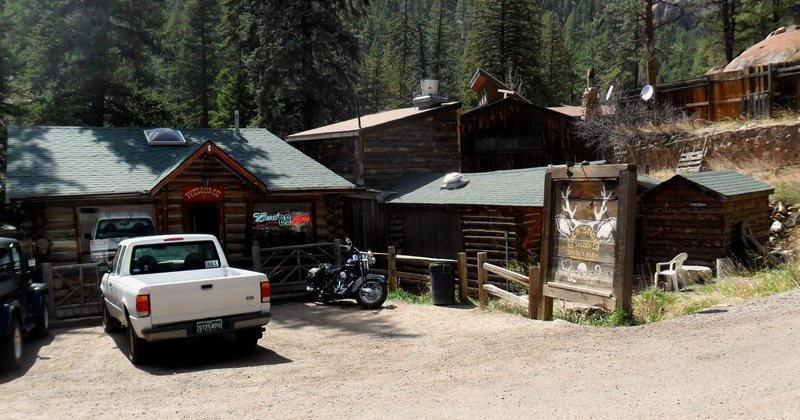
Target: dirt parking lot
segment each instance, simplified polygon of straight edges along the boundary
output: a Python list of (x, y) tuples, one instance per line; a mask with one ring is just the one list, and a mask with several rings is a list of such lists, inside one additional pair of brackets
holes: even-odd
[(793, 292), (643, 327), (595, 328), (556, 322), (533, 321), (510, 315), (481, 313), (475, 308), (419, 306), (389, 301), (381, 311), (361, 311), (353, 304), (293, 303), (273, 306), (273, 320), (254, 355), (238, 356), (231, 342), (217, 339), (178, 342), (157, 346), (158, 360), (148, 367), (133, 367), (124, 356), (124, 335), (107, 336), (98, 325), (55, 330), (48, 339), (28, 343), (28, 356), (21, 371), (0, 377), (0, 401), (4, 418), (408, 418), (728, 418), (732, 417), (797, 418), (800, 408), (800, 292)]

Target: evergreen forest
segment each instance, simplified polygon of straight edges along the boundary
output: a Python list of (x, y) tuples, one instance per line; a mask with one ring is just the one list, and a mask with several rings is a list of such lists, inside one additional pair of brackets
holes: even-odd
[(633, 90), (643, 85), (701, 77), (711, 68), (722, 66), (777, 28), (800, 23), (800, 3), (791, 0), (288, 0), (0, 0), (0, 120), (6, 125), (45, 125), (167, 127), (232, 127), (236, 109), (243, 126), (265, 127), (281, 136), (373, 112), (409, 106), (421, 79), (439, 79), (440, 93), (452, 101), (463, 101), (465, 111), (476, 105), (468, 83), (480, 66), (538, 105), (579, 104), (589, 68), (593, 68), (602, 93), (613, 84), (616, 91)]

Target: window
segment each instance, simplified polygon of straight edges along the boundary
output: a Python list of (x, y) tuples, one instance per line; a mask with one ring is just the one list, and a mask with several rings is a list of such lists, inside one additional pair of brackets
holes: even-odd
[(23, 256), (21, 251), (18, 246), (12, 246), (11, 251), (13, 263), (13, 270), (15, 275), (19, 277), (23, 275)]
[(311, 203), (271, 203), (269, 204), (257, 204), (252, 217), (254, 239), (258, 241), (260, 247), (274, 247), (312, 243), (314, 239), (312, 208)]
[(142, 245), (134, 247), (132, 252), (130, 274), (150, 274), (154, 273), (216, 268), (221, 266), (219, 257), (214, 243), (210, 241), (201, 241), (197, 242), (183, 242)]
[(152, 222), (149, 218), (125, 218), (123, 219), (102, 219), (98, 221), (96, 239), (125, 238), (152, 235), (154, 230)]
[(125, 250), (125, 247), (119, 246), (121, 247), (118, 247), (115, 253), (114, 259), (113, 268), (114, 273), (118, 274), (121, 272), (122, 266), (123, 255)]
[(13, 277), (11, 274), (11, 255), (9, 247), (0, 247), (0, 284), (4, 283), (13, 279)]

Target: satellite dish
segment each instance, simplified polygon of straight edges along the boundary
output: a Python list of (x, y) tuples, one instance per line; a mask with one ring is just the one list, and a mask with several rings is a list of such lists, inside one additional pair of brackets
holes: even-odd
[(606, 101), (609, 101), (611, 98), (614, 87), (613, 85), (610, 85), (609, 89), (607, 91), (605, 98)]
[(642, 88), (640, 96), (642, 100), (647, 101), (653, 98), (654, 93), (654, 89), (650, 84), (646, 85)]

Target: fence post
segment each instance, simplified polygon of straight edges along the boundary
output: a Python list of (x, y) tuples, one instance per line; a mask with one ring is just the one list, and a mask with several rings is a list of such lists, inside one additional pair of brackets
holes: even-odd
[(543, 285), (541, 281), (539, 268), (533, 266), (529, 268), (528, 278), (529, 276), (528, 299), (528, 317), (531, 319), (536, 319), (538, 314), (539, 300), (542, 295), (543, 291), (542, 287)]
[(46, 283), (48, 291), (48, 311), (52, 318), (56, 317), (55, 302), (55, 294), (53, 278), (52, 263), (41, 263), (42, 276), (42, 280)]
[(253, 245), (251, 247), (251, 253), (253, 265), (253, 271), (262, 272), (261, 260), (260, 255), (260, 248), (257, 241), (253, 241)]
[(479, 304), (480, 308), (484, 308), (488, 303), (488, 294), (486, 290), (484, 290), (483, 286), (486, 282), (487, 278), (487, 272), (483, 266), (487, 259), (487, 252), (479, 252), (477, 255), (478, 279), (478, 288)]
[(458, 252), (458, 265), (459, 287), (459, 303), (465, 303), (467, 298), (468, 293), (467, 262), (467, 254), (464, 252)]
[(387, 272), (389, 284), (389, 290), (392, 291), (397, 290), (396, 264), (396, 248), (393, 246), (389, 246), (388, 249), (388, 272)]
[(334, 239), (333, 244), (333, 250), (335, 262), (336, 267), (337, 266), (341, 266), (342, 264), (341, 247), (341, 240), (339, 239)]

